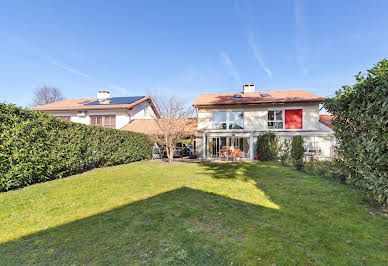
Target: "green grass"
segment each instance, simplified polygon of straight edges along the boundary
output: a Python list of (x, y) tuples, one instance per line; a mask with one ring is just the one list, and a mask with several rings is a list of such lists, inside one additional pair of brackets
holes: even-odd
[(205, 164), (179, 163), (171, 166), (156, 162), (140, 162), (131, 164), (96, 170), (64, 179), (35, 185), (18, 190), (0, 194), (0, 265), (19, 264), (126, 264), (164, 264), (231, 265), (281, 264), (382, 265), (388, 263), (388, 219), (377, 213), (360, 192), (321, 177), (309, 176), (295, 170), (270, 163)]

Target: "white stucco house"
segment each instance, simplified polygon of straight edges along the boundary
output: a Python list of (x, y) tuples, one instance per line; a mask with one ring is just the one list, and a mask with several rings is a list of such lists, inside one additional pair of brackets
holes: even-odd
[(97, 98), (75, 99), (68, 99), (31, 108), (33, 110), (44, 112), (53, 115), (59, 119), (91, 125), (95, 125), (118, 129), (122, 129), (132, 122), (138, 119), (153, 119), (157, 113), (150, 97), (146, 96), (118, 97), (111, 97), (109, 91), (97, 91)]
[(330, 115), (319, 115), (319, 106), (325, 98), (303, 90), (259, 91), (255, 91), (255, 85), (244, 85), (242, 92), (211, 94), (202, 94), (198, 95), (193, 105), (197, 110), (198, 118), (197, 130), (195, 134), (197, 152), (200, 158), (209, 159), (219, 157), (222, 147), (231, 145), (238, 146), (243, 152), (247, 158), (253, 159), (258, 156), (259, 160), (261, 155), (256, 155), (256, 144), (257, 136), (266, 131), (272, 131), (283, 141), (297, 135), (301, 135), (304, 139), (306, 152), (313, 154), (315, 158), (322, 159), (332, 158), (334, 154), (335, 139), (330, 123)]

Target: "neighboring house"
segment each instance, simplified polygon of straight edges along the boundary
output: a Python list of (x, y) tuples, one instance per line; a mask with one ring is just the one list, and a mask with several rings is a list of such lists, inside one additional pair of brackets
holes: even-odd
[(120, 97), (111, 97), (109, 91), (97, 91), (97, 98), (79, 99), (72, 99), (64, 100), (31, 108), (33, 110), (44, 112), (53, 115), (59, 119), (91, 125), (96, 125), (110, 128), (121, 129), (136, 119), (153, 119), (157, 113), (150, 97), (148, 96)]
[(250, 160), (255, 158), (257, 136), (263, 132), (272, 131), (283, 141), (297, 135), (301, 135), (304, 139), (306, 152), (320, 159), (330, 158), (334, 156), (334, 149), (335, 141), (330, 123), (330, 116), (319, 116), (319, 106), (325, 98), (302, 90), (263, 91), (255, 92), (255, 85), (243, 85), (243, 92), (212, 94), (200, 94), (192, 105), (197, 109), (198, 121), (196, 140), (198, 156), (205, 159), (219, 157), (222, 147), (231, 145), (238, 146)]

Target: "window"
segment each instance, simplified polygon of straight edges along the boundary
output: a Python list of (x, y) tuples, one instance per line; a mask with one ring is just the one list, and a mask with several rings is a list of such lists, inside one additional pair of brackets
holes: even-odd
[(243, 112), (213, 112), (213, 129), (221, 129), (225, 130), (230, 129), (243, 129), (244, 127), (244, 119)]
[(283, 111), (281, 110), (271, 110), (269, 111), (268, 112), (268, 128), (271, 129), (283, 129)]
[(213, 129), (227, 129), (227, 113), (225, 112), (213, 112)]
[(302, 129), (302, 109), (284, 109), (282, 110), (269, 110), (268, 113), (268, 128), (271, 129)]
[(302, 129), (302, 109), (288, 109), (290, 110), (285, 110), (285, 128), (288, 129)]
[(67, 121), (71, 121), (71, 116), (55, 116), (56, 118), (62, 120)]
[(91, 125), (104, 126), (102, 127), (112, 128), (116, 128), (116, 116), (114, 115), (91, 115), (90, 117), (90, 121)]
[(229, 129), (243, 129), (244, 127), (244, 123), (243, 112), (230, 112), (229, 115)]

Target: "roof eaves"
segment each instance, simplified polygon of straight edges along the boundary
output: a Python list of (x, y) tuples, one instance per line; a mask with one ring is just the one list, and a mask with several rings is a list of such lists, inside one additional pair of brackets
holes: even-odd
[(200, 104), (202, 103), (197, 104), (193, 104), (191, 105), (195, 107), (202, 106), (200, 107), (213, 106), (217, 106), (236, 105), (255, 105), (274, 104), (278, 104), (297, 103), (307, 103), (311, 102), (312, 103), (318, 102), (322, 102), (326, 99), (324, 98), (320, 99), (310, 99), (302, 100), (274, 101), (253, 102), (241, 102), (221, 103), (210, 103)]

